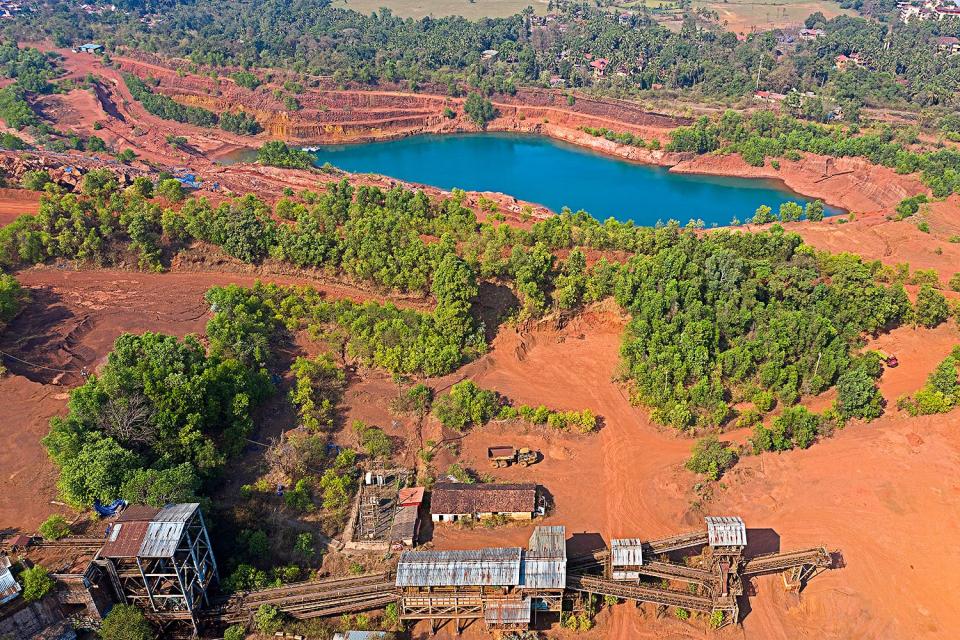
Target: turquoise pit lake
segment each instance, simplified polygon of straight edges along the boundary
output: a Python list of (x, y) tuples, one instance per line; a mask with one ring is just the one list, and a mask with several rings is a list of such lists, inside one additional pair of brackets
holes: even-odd
[[(566, 206), (575, 211), (582, 209), (601, 219), (612, 218), (647, 226), (673, 219), (682, 222), (699, 219), (707, 225), (728, 225), (734, 217), (742, 221), (751, 217), (759, 206), (768, 205), (776, 211), (782, 203), (789, 201), (804, 203), (809, 199), (789, 191), (778, 181), (671, 173), (663, 168), (625, 161), (541, 136), (493, 133), (445, 135), (420, 135), (384, 142), (323, 146), (313, 152), (318, 166), (328, 163), (352, 173), (376, 173), (407, 181), (448, 189), (501, 192), (519, 199), (540, 204), (556, 212)], [(827, 215), (840, 211), (827, 207)]]

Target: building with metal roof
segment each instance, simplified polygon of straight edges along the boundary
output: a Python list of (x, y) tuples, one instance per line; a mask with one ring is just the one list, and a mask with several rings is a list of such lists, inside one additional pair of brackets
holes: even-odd
[(566, 587), (566, 567), (567, 557), (564, 526), (544, 526), (533, 529), (528, 548), (488, 548), (464, 551), (406, 551), (401, 554), (396, 573), (396, 585), (401, 591), (401, 619), (414, 620), (430, 619), (434, 624), (444, 620), (455, 620), (459, 631), (461, 621), (481, 619), (496, 629), (527, 629), (534, 611), (558, 612), (562, 610), (563, 595)]
[(8, 556), (0, 556), (0, 605), (12, 600), (20, 594), (21, 588), (19, 584), (10, 571), (11, 562)]
[(134, 604), (146, 610), (148, 617), (160, 620), (188, 620), (197, 630), (197, 609), (209, 604), (208, 591), (218, 579), (217, 566), (199, 503), (182, 503), (156, 508), (135, 506), (127, 508), (110, 526), (105, 543), (98, 554), (97, 560), (105, 567), (120, 601), (129, 604)]
[(461, 551), (405, 551), (401, 554), (396, 574), (396, 585), (401, 588), (412, 587), (445, 587), (488, 586), (517, 587), (520, 583), (521, 548), (489, 548)]
[(566, 582), (566, 555), (565, 526), (543, 526), (535, 528), (530, 540), (528, 549), (523, 552), (523, 561), (521, 565), (521, 586), (526, 589), (564, 589)]
[(533, 609), (540, 611), (560, 611), (562, 607), (562, 597), (566, 584), (567, 560), (565, 526), (540, 526), (535, 528), (529, 540), (528, 547), (523, 553), (520, 587), (524, 594), (531, 597)]
[(706, 520), (708, 535), (708, 544), (712, 547), (745, 547), (747, 543), (746, 527), (742, 518), (733, 516), (707, 516)]
[(638, 538), (624, 538), (622, 539), (611, 539), (610, 546), (610, 575), (613, 580), (630, 581), (640, 580), (639, 568), (643, 565), (643, 541)]
[(333, 640), (393, 640), (397, 637), (393, 633), (381, 631), (369, 631), (349, 630), (342, 632), (338, 632), (333, 635)]
[(496, 600), (488, 602), (484, 608), (484, 621), (490, 628), (500, 630), (522, 630), (528, 628), (530, 624), (532, 607), (530, 598), (517, 598), (519, 599)]

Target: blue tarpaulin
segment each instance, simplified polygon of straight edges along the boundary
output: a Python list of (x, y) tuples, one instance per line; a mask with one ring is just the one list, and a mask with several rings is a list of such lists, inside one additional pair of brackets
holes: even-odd
[(96, 512), (102, 517), (106, 517), (114, 515), (127, 506), (127, 502), (121, 499), (115, 500), (108, 505), (104, 505), (97, 499), (95, 501), (93, 506)]

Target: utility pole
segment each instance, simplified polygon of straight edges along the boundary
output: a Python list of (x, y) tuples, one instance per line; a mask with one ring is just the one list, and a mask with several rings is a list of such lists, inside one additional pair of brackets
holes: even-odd
[(756, 84), (756, 90), (759, 91), (760, 82), (762, 67), (762, 56), (761, 56), (759, 65), (758, 70)]

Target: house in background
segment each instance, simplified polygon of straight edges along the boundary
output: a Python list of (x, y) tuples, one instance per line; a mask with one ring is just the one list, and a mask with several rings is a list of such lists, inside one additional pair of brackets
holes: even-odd
[(960, 39), (952, 36), (942, 36), (937, 39), (937, 48), (938, 52), (946, 53), (950, 55), (955, 55), (960, 54)]
[(94, 43), (88, 43), (80, 46), (78, 49), (79, 52), (94, 55), (100, 54), (104, 52), (104, 48), (103, 45)]

